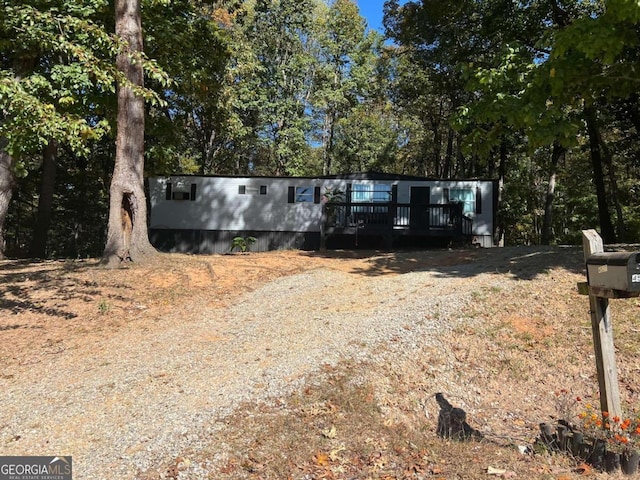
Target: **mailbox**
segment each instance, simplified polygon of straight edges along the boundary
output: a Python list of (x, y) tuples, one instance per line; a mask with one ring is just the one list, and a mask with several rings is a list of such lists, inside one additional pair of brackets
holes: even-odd
[(640, 292), (640, 252), (604, 252), (592, 254), (587, 260), (587, 276), (589, 286), (629, 292)]

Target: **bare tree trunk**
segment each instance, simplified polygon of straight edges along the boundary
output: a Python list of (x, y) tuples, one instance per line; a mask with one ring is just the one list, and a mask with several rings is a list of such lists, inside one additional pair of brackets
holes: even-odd
[(497, 206), (495, 216), (496, 220), (496, 224), (494, 229), (493, 238), (494, 245), (499, 246), (504, 246), (504, 237), (506, 228), (504, 216), (501, 212), (501, 208), (503, 199), (503, 195), (506, 172), (507, 153), (507, 145), (504, 139), (500, 145), (500, 150), (498, 172), (498, 179)]
[(610, 217), (606, 193), (600, 146), (598, 139), (599, 134), (596, 122), (596, 113), (593, 107), (589, 107), (584, 110), (588, 133), (593, 172), (593, 178), (596, 190), (598, 205), (599, 220), (601, 231), (601, 235), (605, 243), (616, 243), (616, 238), (615, 231)]
[(442, 178), (447, 179), (451, 178), (451, 167), (453, 155), (453, 148), (454, 132), (453, 128), (449, 127), (448, 131), (447, 140), (447, 145), (445, 158), (442, 175)]
[(464, 172), (466, 160), (462, 150), (461, 136), (460, 133), (456, 133), (456, 144), (455, 157), (456, 161), (455, 164), (455, 169), (451, 173), (451, 178), (457, 178), (460, 172)]
[(553, 206), (555, 195), (556, 178), (557, 174), (557, 168), (559, 160), (566, 150), (558, 142), (554, 142), (553, 146), (549, 176), (549, 181), (547, 187), (547, 191), (545, 203), (545, 210), (542, 229), (541, 240), (541, 245), (549, 245), (551, 241), (552, 236)]
[(633, 93), (629, 98), (628, 103), (627, 101), (628, 106), (628, 110), (629, 116), (636, 130), (636, 134), (640, 134), (640, 113), (639, 98), (637, 93)]
[[(441, 173), (440, 169), (442, 146), (442, 137), (440, 129), (440, 116), (431, 119), (431, 128), (433, 136), (433, 156), (432, 160), (433, 168), (433, 174), (436, 178), (440, 178)], [(442, 111), (442, 104), (440, 107), (440, 115)]]
[(33, 234), (29, 255), (33, 258), (46, 258), (46, 247), (51, 219), (51, 214), (55, 189), (56, 167), (56, 156), (58, 147), (58, 143), (51, 139), (43, 151), (43, 169), (38, 202), (37, 219)]
[(0, 145), (0, 260), (5, 258), (6, 241), (4, 235), (4, 227), (10, 202), (13, 194), (13, 190), (15, 186), (15, 178), (13, 170), (13, 158), (4, 149), (5, 145)]
[(619, 191), (611, 152), (609, 149), (607, 144), (602, 137), (602, 132), (598, 127), (597, 131), (598, 135), (598, 143), (602, 152), (603, 159), (607, 168), (611, 192), (610, 195), (616, 211), (616, 233), (619, 240), (623, 240), (626, 235), (626, 228), (624, 220), (624, 216), (622, 206), (619, 199), (618, 191)]
[[(101, 264), (110, 267), (114, 267), (129, 261), (141, 261), (157, 252), (149, 242), (147, 226), (147, 207), (144, 189), (144, 100), (128, 85), (120, 84), (118, 88), (118, 109), (115, 165), (111, 184), (107, 241)], [(116, 0), (116, 34), (128, 43), (128, 49), (118, 55), (116, 62), (118, 69), (123, 72), (132, 85), (143, 86), (143, 72), (142, 65), (131, 58), (131, 54), (143, 50), (142, 37), (140, 0)]]
[(332, 173), (333, 147), (335, 131), (336, 115), (335, 107), (330, 107), (325, 115), (325, 123), (323, 135), (323, 175), (329, 175)]

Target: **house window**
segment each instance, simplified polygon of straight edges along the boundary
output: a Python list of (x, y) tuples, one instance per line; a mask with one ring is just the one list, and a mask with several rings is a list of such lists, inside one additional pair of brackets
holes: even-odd
[(311, 187), (295, 187), (295, 203), (313, 203), (314, 199), (314, 189)]
[(182, 200), (195, 201), (197, 188), (195, 183), (190, 184), (188, 191), (186, 185), (181, 182), (176, 183), (175, 186), (171, 183), (169, 181), (166, 185), (165, 196), (166, 200)]
[(445, 189), (445, 203), (463, 203), (463, 213), (467, 214), (476, 212), (476, 193), (474, 189), (466, 188), (453, 188), (449, 189)]
[(290, 186), (288, 189), (288, 203), (313, 203), (317, 204), (320, 203), (321, 196), (320, 193), (320, 187), (313, 187), (309, 186), (299, 187)]
[(392, 189), (391, 185), (385, 184), (352, 184), (351, 199), (354, 203), (359, 202), (368, 203), (377, 202), (386, 203), (392, 201)]
[(255, 187), (243, 185), (238, 185), (238, 194), (243, 195), (247, 194), (248, 195), (256, 195), (258, 194), (263, 195), (267, 195), (267, 185), (262, 185), (258, 187)]

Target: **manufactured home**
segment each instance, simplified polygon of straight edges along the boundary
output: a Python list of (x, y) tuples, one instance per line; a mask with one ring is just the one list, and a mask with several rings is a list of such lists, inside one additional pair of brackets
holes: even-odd
[(410, 240), (413, 245), (430, 245), (432, 241), (475, 244), (484, 247), (492, 247), (497, 194), (495, 181), (489, 180), (440, 180), (421, 177), (375, 173), (348, 174), (312, 177), (212, 176), (186, 176), (154, 177), (149, 179), (150, 205), (150, 239), (157, 248), (164, 251), (190, 253), (229, 253), (234, 237), (256, 237), (253, 252), (291, 248), (314, 250), (326, 246), (354, 247), (363, 244), (389, 248)]

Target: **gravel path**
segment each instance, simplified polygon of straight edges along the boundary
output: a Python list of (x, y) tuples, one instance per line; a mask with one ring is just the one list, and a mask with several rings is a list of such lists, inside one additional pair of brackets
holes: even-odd
[[(192, 311), (201, 318), (183, 324), (178, 317), (158, 325), (158, 329), (136, 336), (133, 342), (126, 328), (107, 339), (88, 346), (78, 362), (78, 352), (54, 352), (44, 361), (14, 374), (0, 377), (3, 395), (0, 423), (3, 455), (73, 455), (75, 479), (130, 479), (189, 448), (194, 449), (211, 441), (212, 431), (205, 426), (233, 411), (240, 402), (262, 400), (287, 395), (323, 364), (336, 364), (341, 358), (375, 359), (375, 345), (393, 338), (393, 349), (405, 350), (436, 341), (462, 317), (463, 308), (474, 290), (505, 281), (504, 277), (479, 272), (488, 267), (473, 266), (441, 268), (438, 272), (419, 271), (398, 275), (364, 275), (321, 269), (278, 279), (245, 296), (228, 309), (180, 308), (184, 312)], [(199, 477), (195, 467), (188, 478)]]

